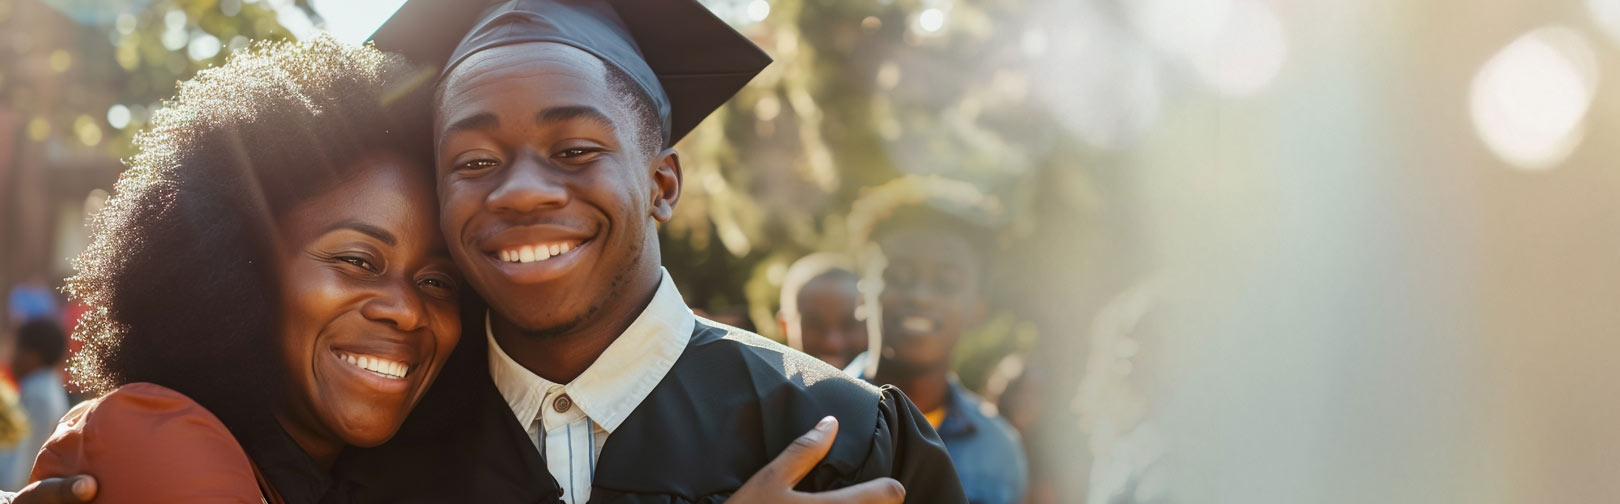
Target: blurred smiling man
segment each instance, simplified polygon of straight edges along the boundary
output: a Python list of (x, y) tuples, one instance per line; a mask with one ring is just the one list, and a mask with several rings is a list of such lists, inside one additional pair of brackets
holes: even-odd
[(989, 278), (989, 266), (997, 248), (990, 215), (978, 190), (964, 183), (940, 178), (906, 177), (877, 188), (857, 201), (850, 217), (862, 250), (862, 270), (869, 282), (868, 302), (876, 298), (880, 346), (875, 364), (868, 353), (857, 358), (849, 370), (880, 385), (898, 387), (913, 399), (946, 444), (969, 502), (977, 504), (1010, 504), (1023, 502), (1028, 484), (1027, 464), (1017, 432), (980, 399), (957, 381), (952, 371), (954, 350), (963, 333), (982, 324), (989, 309), (985, 291)]
[(856, 314), (860, 297), (852, 262), (848, 257), (840, 254), (823, 252), (808, 255), (796, 261), (788, 268), (782, 287), (778, 322), (790, 346), (841, 369), (849, 364), (854, 357), (867, 349), (868, 331)]

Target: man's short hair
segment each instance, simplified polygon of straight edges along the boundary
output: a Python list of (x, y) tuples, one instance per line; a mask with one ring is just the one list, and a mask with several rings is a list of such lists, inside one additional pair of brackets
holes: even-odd
[(605, 71), (605, 79), (609, 88), (627, 109), (632, 118), (637, 133), (632, 137), (643, 154), (649, 157), (654, 156), (663, 150), (668, 133), (664, 128), (664, 123), (659, 117), (653, 100), (646, 90), (640, 86), (623, 70), (612, 64), (604, 63)]

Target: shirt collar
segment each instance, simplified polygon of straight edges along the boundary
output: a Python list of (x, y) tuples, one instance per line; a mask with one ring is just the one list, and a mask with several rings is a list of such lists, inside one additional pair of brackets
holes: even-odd
[[(591, 420), (610, 433), (645, 399), (670, 370), (687, 345), (695, 326), (695, 318), (665, 269), (660, 268), (661, 280), (653, 299), (632, 324), (581, 374), (563, 387), (571, 399)], [(486, 313), (486, 335), (490, 349), (488, 358), (491, 378), (519, 420), (526, 422), (538, 416), (547, 392), (556, 384), (531, 372), (506, 354), (494, 339)]]

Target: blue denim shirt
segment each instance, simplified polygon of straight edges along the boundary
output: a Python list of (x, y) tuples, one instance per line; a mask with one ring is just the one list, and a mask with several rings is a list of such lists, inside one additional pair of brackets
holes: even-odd
[(946, 416), (937, 430), (955, 466), (969, 502), (973, 504), (1017, 504), (1022, 502), (1028, 486), (1028, 468), (1019, 435), (1003, 418), (988, 409), (984, 402), (953, 379), (950, 384), (950, 394), (946, 407)]
[[(1014, 428), (997, 414), (991, 411), (983, 401), (952, 377), (946, 404), (946, 417), (936, 430), (946, 447), (970, 504), (1022, 504), (1028, 485), (1028, 468), (1020, 437)], [(865, 379), (863, 371), (868, 354), (862, 353), (846, 369), (847, 373)]]

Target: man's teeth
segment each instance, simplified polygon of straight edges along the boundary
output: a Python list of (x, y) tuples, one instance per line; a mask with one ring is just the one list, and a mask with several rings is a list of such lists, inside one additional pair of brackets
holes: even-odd
[(338, 354), (345, 360), (351, 364), (379, 375), (392, 378), (404, 378), (410, 368), (404, 363), (371, 356), (360, 356), (349, 354)]
[(902, 319), (902, 326), (909, 331), (920, 332), (925, 332), (932, 331), (934, 326), (933, 321), (924, 317), (912, 316)]
[(497, 255), (502, 261), (513, 263), (527, 263), (541, 261), (564, 254), (578, 245), (573, 242), (558, 242), (554, 243), (536, 244), (500, 250)]

